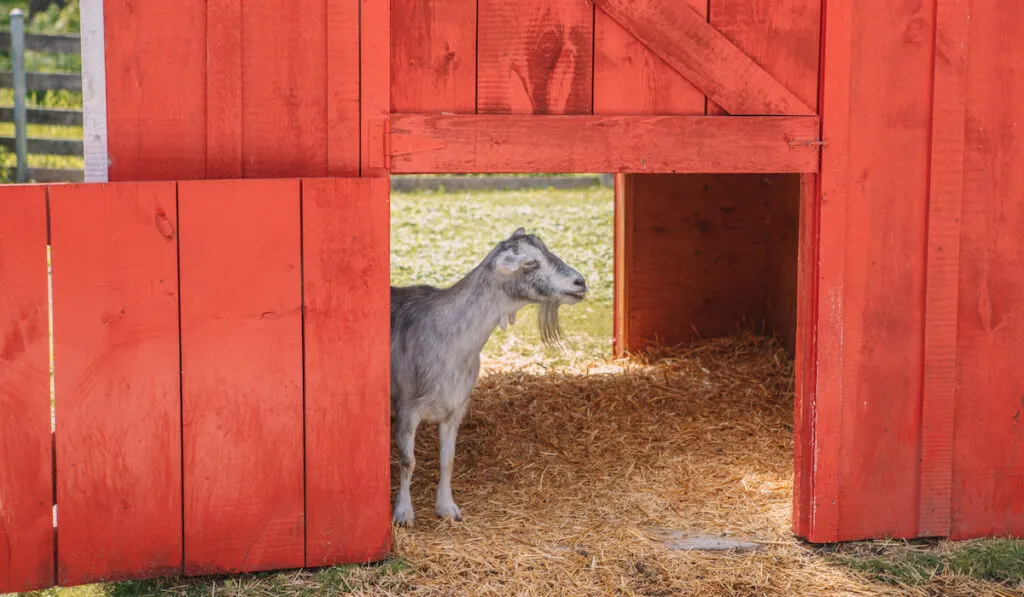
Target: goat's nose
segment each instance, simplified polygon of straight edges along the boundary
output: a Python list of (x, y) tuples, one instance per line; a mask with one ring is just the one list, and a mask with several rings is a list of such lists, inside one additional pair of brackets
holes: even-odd
[(574, 285), (578, 288), (582, 290), (586, 290), (586, 284), (584, 279), (582, 276), (578, 276), (574, 281)]

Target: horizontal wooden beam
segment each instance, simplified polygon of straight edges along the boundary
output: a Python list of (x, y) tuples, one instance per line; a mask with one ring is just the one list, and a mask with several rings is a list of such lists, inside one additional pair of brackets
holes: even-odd
[(814, 111), (741, 50), (685, 2), (670, 0), (594, 0), (597, 6), (728, 113), (735, 115), (814, 115)]
[[(42, 91), (59, 90), (82, 91), (82, 78), (80, 74), (46, 73), (28, 72), (26, 76), (27, 88), (32, 91)], [(0, 72), (0, 88), (12, 88), (14, 80), (12, 72)]]
[(84, 170), (61, 169), (41, 168), (31, 168), (29, 171), (29, 179), (37, 183), (77, 183), (84, 182)]
[[(68, 54), (80, 54), (80, 35), (55, 35), (25, 34), (25, 46), (27, 50), (49, 53)], [(9, 51), (11, 47), (11, 35), (9, 31), (1, 31), (0, 36), (0, 51)]]
[[(27, 108), (27, 123), (32, 124), (59, 125), (72, 126), (83, 126), (83, 114), (81, 110), (61, 109), (37, 108)], [(13, 122), (14, 118), (14, 107), (0, 107), (0, 121), (5, 122)]]
[(605, 173), (816, 173), (820, 146), (818, 117), (634, 116), (438, 115), (394, 114), (391, 120), (389, 140), (392, 173), (519, 173), (524, 172)]
[[(42, 154), (72, 156), (82, 156), (84, 150), (83, 141), (74, 139), (34, 138), (28, 138), (27, 143), (28, 154)], [(11, 151), (15, 151), (15, 137), (0, 136), (0, 146), (4, 147)]]

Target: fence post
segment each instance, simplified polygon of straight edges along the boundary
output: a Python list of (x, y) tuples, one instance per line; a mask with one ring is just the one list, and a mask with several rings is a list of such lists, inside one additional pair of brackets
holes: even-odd
[(15, 144), (17, 160), (16, 183), (25, 183), (28, 179), (27, 141), (26, 87), (24, 17), (23, 11), (15, 8), (10, 12), (11, 32), (11, 55), (13, 68), (14, 113), (15, 129)]

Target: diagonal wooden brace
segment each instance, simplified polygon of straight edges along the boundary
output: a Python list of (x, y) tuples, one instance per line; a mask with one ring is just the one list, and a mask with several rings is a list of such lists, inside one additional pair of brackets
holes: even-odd
[(729, 113), (736, 115), (814, 115), (815, 111), (810, 108), (685, 3), (671, 0), (593, 0), (596, 6), (621, 25), (698, 89)]

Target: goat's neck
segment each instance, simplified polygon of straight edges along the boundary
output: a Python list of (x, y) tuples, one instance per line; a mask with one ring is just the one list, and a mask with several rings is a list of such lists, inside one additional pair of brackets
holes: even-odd
[(514, 300), (506, 292), (500, 282), (488, 268), (481, 264), (448, 290), (448, 300), (446, 304), (449, 314), (450, 329), (455, 346), (459, 347), (469, 354), (479, 354), (495, 329), (504, 322), (514, 317), (515, 313), (524, 306), (525, 302)]

